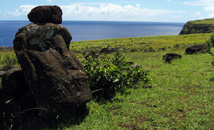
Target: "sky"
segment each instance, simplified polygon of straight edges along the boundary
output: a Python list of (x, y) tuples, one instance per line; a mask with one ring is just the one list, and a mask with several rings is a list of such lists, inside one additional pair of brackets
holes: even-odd
[(60, 6), (63, 12), (63, 20), (82, 21), (135, 21), (158, 22), (186, 22), (191, 20), (195, 20), (209, 18), (214, 18), (214, 0), (0, 0), (0, 20), (28, 20), (27, 15), (30, 11), (33, 8), (40, 5), (56, 5)]

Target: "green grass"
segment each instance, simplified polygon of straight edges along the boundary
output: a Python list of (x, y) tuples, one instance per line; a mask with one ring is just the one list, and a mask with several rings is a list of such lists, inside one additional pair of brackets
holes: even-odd
[[(122, 130), (127, 129), (178, 129), (213, 129), (214, 123), (214, 68), (211, 64), (212, 58), (209, 54), (205, 54), (185, 55), (184, 52), (186, 47), (195, 43), (199, 44), (204, 43), (211, 34), (195, 34), (193, 35), (165, 36), (151, 37), (114, 39), (77, 42), (72, 42), (70, 46), (71, 51), (77, 55), (80, 59), (84, 59), (82, 53), (87, 50), (100, 49), (109, 45), (113, 47), (120, 47), (124, 48), (124, 54), (127, 60), (142, 65), (143, 69), (150, 71), (150, 75), (152, 88), (144, 88), (140, 82), (135, 88), (129, 90), (124, 94), (117, 94), (113, 100), (104, 104), (100, 104), (93, 101), (87, 104), (89, 110), (89, 114), (81, 123), (74, 125), (68, 125), (64, 124), (59, 127), (59, 129), (70, 130), (74, 129), (77, 130), (86, 130), (91, 129), (95, 130), (104, 129)], [(182, 59), (176, 60), (170, 64), (162, 62), (162, 55), (163, 55), (169, 52), (174, 52), (182, 55)], [(137, 51), (131, 52), (131, 48), (137, 48)], [(154, 51), (148, 51), (151, 46)]]
[(201, 20), (189, 21), (193, 24), (210, 24), (214, 25), (214, 18), (209, 18), (211, 19), (205, 19)]
[(173, 61), (172, 64), (167, 64), (162, 61), (162, 57), (166, 52), (137, 52), (126, 54), (127, 60), (130, 60), (142, 65), (145, 70), (150, 70), (150, 76), (152, 79), (151, 83), (153, 87), (151, 89), (147, 88), (143, 88), (140, 83), (135, 89), (129, 89), (125, 95), (118, 94), (113, 100), (113, 101), (106, 104), (99, 104), (92, 101), (88, 105), (90, 112), (83, 122), (78, 125), (62, 128), (67, 130), (72, 129), (144, 129), (212, 129), (214, 124), (214, 82), (210, 81), (214, 76), (213, 67), (211, 64), (212, 57), (207, 54), (185, 55), (183, 50), (175, 51), (184, 57), (180, 60)]
[(209, 38), (211, 34), (207, 33), (209, 34), (197, 34), (183, 35), (163, 36), (147, 37), (127, 38), (112, 39), (98, 40), (85, 41), (75, 42), (71, 42), (70, 46), (70, 50), (75, 53), (78, 53), (90, 50), (96, 50), (94, 49), (100, 50), (100, 49), (105, 47), (110, 46), (114, 48), (122, 48), (125, 50), (129, 51), (133, 49), (134, 50), (147, 52), (145, 51), (154, 51), (169, 50), (173, 49), (175, 50), (179, 49), (183, 49), (187, 47), (188, 46), (195, 44), (200, 44), (205, 43), (205, 40)]

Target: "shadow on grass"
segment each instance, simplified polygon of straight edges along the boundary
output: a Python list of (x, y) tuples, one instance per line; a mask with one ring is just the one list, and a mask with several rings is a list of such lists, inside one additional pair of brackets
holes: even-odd
[(89, 113), (89, 109), (87, 108), (83, 108), (85, 109), (80, 109), (71, 114), (67, 114), (65, 113), (60, 116), (58, 115), (56, 116), (46, 111), (42, 111), (37, 109), (33, 109), (28, 111), (16, 113), (10, 114), (3, 112), (0, 113), (0, 130), (28, 130), (55, 129), (63, 129), (64, 127), (68, 127), (74, 125), (78, 125), (87, 117)]

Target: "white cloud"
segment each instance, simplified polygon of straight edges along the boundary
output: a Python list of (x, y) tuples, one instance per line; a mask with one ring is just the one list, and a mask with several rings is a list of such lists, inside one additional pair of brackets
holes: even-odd
[(80, 3), (78, 4), (74, 4), (66, 6), (61, 6), (62, 10), (63, 10), (65, 18), (67, 18), (67, 16), (70, 16), (74, 18), (83, 17), (88, 17), (90, 16), (92, 18), (104, 18), (102, 17), (111, 18), (125, 18), (148, 17), (160, 15), (164, 14), (175, 13), (182, 13), (185, 11), (173, 10), (155, 9), (142, 8), (141, 5), (137, 4), (135, 6), (129, 5), (122, 6), (122, 5), (115, 4), (109, 3), (108, 4), (102, 3), (97, 4), (99, 3), (90, 4), (84, 3)]
[(136, 7), (140, 7), (140, 4), (136, 4)]
[(195, 19), (203, 19), (205, 17), (202, 16), (200, 12), (195, 12)]
[(214, 17), (214, 7), (204, 7), (204, 11), (205, 10), (209, 13), (209, 17)]
[[(214, 17), (214, 0), (198, 0), (196, 1), (184, 2), (184, 4), (191, 6), (202, 6), (205, 11), (208, 12), (208, 16), (210, 17)], [(197, 18), (202, 18), (202, 15), (198, 12), (196, 12), (195, 15)]]
[(176, 19), (183, 19), (183, 16), (177, 15), (172, 18)]
[(35, 7), (35, 5), (22, 5), (19, 7), (20, 8), (16, 10), (11, 12), (7, 12), (7, 15), (10, 17), (23, 17), (27, 15), (31, 10), (31, 9)]
[[(130, 5), (125, 5), (123, 6), (118, 4), (106, 3), (75, 3), (75, 4), (59, 6), (62, 8), (63, 12), (63, 19), (66, 20), (137, 20), (145, 20), (145, 16), (147, 18), (155, 17), (153, 16), (158, 16), (166, 14), (179, 13), (183, 13), (186, 11), (175, 10), (155, 9), (144, 8), (139, 4), (134, 5), (136, 6)], [(31, 10), (31, 9), (35, 7), (37, 5), (21, 5), (18, 9), (12, 12), (8, 12), (7, 15), (10, 17), (25, 17), (25, 19), (27, 15)]]
[(182, 4), (193, 6), (214, 6), (214, 0), (195, 0), (197, 1), (191, 1), (185, 2)]

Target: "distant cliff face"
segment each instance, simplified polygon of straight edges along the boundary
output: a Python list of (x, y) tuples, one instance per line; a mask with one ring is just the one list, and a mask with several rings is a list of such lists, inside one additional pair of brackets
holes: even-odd
[(202, 20), (190, 21), (185, 24), (181, 32), (180, 31), (180, 35), (184, 34), (188, 34), (203, 33), (210, 33), (214, 31), (214, 19), (204, 19), (206, 20)]

